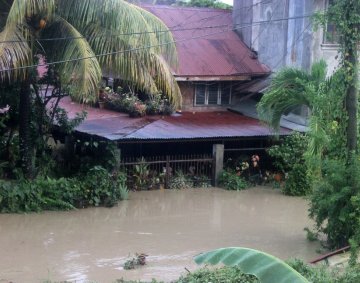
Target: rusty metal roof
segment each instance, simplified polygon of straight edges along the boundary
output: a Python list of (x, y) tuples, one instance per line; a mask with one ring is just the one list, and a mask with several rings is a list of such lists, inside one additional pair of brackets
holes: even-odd
[(234, 76), (252, 76), (268, 74), (270, 70), (259, 62), (253, 52), (245, 45), (237, 34), (233, 30), (232, 15), (230, 10), (204, 8), (184, 7), (179, 7), (155, 5), (146, 5), (141, 6), (159, 18), (171, 29), (176, 42), (179, 59), (179, 68), (174, 74), (179, 77)]
[[(217, 112), (187, 112), (170, 116), (148, 116), (140, 118), (130, 118), (127, 114), (115, 112), (104, 109), (93, 108), (72, 102), (68, 97), (61, 100), (60, 106), (67, 110), (70, 117), (74, 117), (76, 112), (80, 112), (85, 109), (88, 113), (87, 119), (75, 129), (79, 132), (115, 141), (133, 141), (156, 140), (181, 140), (204, 139), (232, 138), (268, 136), (275, 134), (269, 128), (259, 122), (258, 120), (235, 113), (227, 111)], [(279, 135), (285, 135), (290, 133), (290, 130), (282, 128)]]

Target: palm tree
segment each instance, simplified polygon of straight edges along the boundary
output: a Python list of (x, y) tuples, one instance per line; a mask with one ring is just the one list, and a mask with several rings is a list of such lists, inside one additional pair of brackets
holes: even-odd
[(82, 1), (64, 0), (1, 0), (1, 11), (0, 18), (5, 15), (6, 19), (0, 22), (0, 80), (21, 81), (20, 103), (21, 121), (19, 127), (20, 142), (23, 162), (26, 168), (30, 166), (29, 129), (30, 86), (33, 82), (34, 70), (26, 66), (37, 66), (37, 55), (42, 54), (48, 63), (54, 62), (61, 84), (71, 85), (71, 94), (74, 99), (80, 102), (89, 103), (96, 101), (97, 89), (103, 72), (112, 74), (132, 83), (139, 88), (151, 93), (162, 91), (177, 108), (181, 105), (181, 95), (177, 84), (172, 75), (170, 67), (176, 68), (177, 62), (176, 48), (173, 42), (173, 38), (164, 23), (148, 12), (134, 5), (122, 0), (86, 0)]
[(292, 68), (284, 68), (275, 75), (268, 90), (261, 99), (257, 106), (260, 119), (267, 123), (270, 127), (277, 131), (279, 130), (281, 116), (299, 106), (305, 105), (309, 108), (310, 114), (310, 123), (308, 133), (310, 137), (309, 146), (307, 152), (308, 156), (312, 156), (314, 162), (316, 158), (316, 167), (318, 167), (318, 163), (325, 148), (329, 145), (330, 137), (329, 133), (333, 134), (334, 126), (343, 118), (339, 110), (343, 109), (343, 100), (340, 81), (342, 74), (341, 69), (327, 79), (327, 66), (325, 61), (322, 60), (313, 64), (309, 72), (300, 69)]

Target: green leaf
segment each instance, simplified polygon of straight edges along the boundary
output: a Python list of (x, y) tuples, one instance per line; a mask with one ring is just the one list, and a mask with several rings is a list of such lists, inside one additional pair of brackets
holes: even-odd
[(195, 257), (194, 261), (198, 264), (208, 263), (214, 265), (220, 263), (222, 263), (227, 266), (239, 266), (244, 273), (255, 275), (262, 283), (286, 283), (290, 282), (295, 283), (310, 283), (303, 276), (281, 260), (271, 255), (253, 249), (238, 247), (230, 247), (228, 248), (223, 248), (203, 253)]

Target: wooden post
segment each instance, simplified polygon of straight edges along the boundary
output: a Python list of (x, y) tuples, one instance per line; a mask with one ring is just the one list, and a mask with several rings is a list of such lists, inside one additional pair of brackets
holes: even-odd
[(218, 178), (220, 173), (223, 169), (224, 153), (224, 145), (222, 144), (214, 144), (213, 147), (213, 169), (212, 184), (213, 186), (217, 186), (218, 184)]
[(170, 158), (168, 154), (166, 157), (166, 165), (165, 180), (165, 188), (168, 189), (170, 178)]
[(117, 148), (114, 150), (115, 160), (115, 164), (116, 162), (115, 167), (116, 171), (119, 171), (121, 166), (121, 149), (119, 147), (115, 147)]

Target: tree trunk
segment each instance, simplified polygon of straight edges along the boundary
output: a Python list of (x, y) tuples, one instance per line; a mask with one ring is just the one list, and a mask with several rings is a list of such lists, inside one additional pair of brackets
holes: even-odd
[(23, 172), (24, 176), (31, 179), (33, 176), (32, 156), (31, 135), (30, 131), (31, 111), (31, 95), (30, 82), (27, 77), (21, 84), (19, 106), (19, 146), (21, 167)]
[[(350, 158), (352, 154), (356, 153), (357, 149), (358, 124), (358, 101), (357, 84), (358, 78), (357, 59), (357, 47), (356, 38), (357, 28), (353, 22), (348, 23), (348, 29), (343, 33), (344, 39), (344, 62), (343, 60), (346, 75), (347, 85), (347, 89), (345, 101), (346, 111), (348, 115), (348, 119), (346, 132), (347, 136), (347, 145), (348, 157)], [(346, 22), (353, 18), (354, 10), (355, 9), (354, 2), (350, 0), (348, 0), (345, 7), (343, 13), (345, 16)]]
[(357, 149), (357, 144), (358, 128), (357, 124), (358, 108), (358, 96), (356, 87), (357, 83), (357, 74), (356, 70), (357, 62), (357, 54), (356, 50), (350, 49), (349, 52), (349, 57), (346, 61), (347, 65), (353, 66), (354, 71), (350, 74), (351, 76), (351, 80), (348, 86), (346, 96), (346, 110), (348, 115), (347, 132), (347, 148), (349, 152), (355, 152)]

